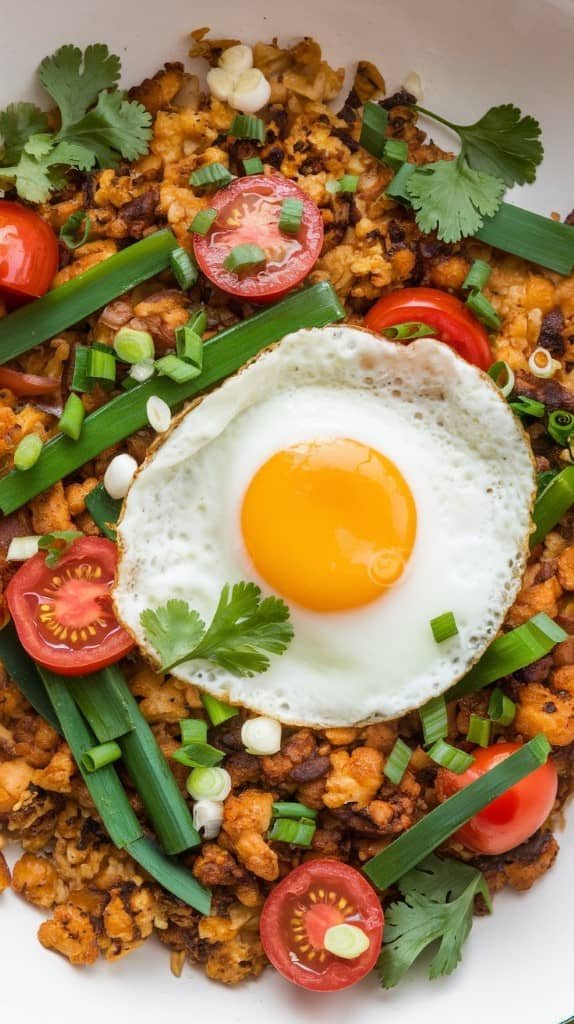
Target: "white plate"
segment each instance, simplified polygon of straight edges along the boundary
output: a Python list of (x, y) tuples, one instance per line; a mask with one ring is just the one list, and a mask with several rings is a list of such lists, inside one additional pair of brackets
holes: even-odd
[[(360, 57), (379, 63), (392, 90), (414, 69), (422, 76), (426, 104), (460, 122), (469, 122), (493, 103), (514, 101), (541, 119), (547, 156), (535, 187), (515, 190), (516, 201), (546, 215), (556, 209), (563, 217), (574, 205), (574, 138), (571, 128), (571, 102), (574, 84), (574, 0), (429, 0), (363, 0), (359, 5), (343, 0), (252, 0), (244, 5), (212, 0), (202, 5), (179, 0), (52, 0), (18, 0), (9, 7), (5, 1), (0, 69), (0, 109), (10, 101), (33, 97), (33, 69), (40, 59), (64, 42), (88, 43), (103, 40), (122, 56), (126, 85), (149, 75), (166, 60), (186, 59), (186, 32), (205, 23), (220, 33), (252, 41), (278, 35), (284, 40), (310, 33), (320, 40), (329, 61), (349, 65)], [(76, 970), (39, 946), (34, 934), (44, 915), (7, 892), (0, 899), (0, 1002), (2, 1021), (50, 1024), (197, 1022), (218, 1019), (234, 1024), (252, 1024), (270, 1017), (274, 1024), (309, 1021), (315, 1024), (345, 1024), (354, 1016), (364, 1024), (558, 1024), (574, 1014), (572, 951), (574, 830), (559, 838), (562, 848), (556, 867), (527, 895), (504, 893), (496, 898), (494, 916), (476, 921), (460, 967), (451, 978), (428, 983), (419, 972), (391, 993), (383, 993), (373, 979), (341, 995), (314, 996), (297, 991), (269, 970), (261, 981), (230, 990), (208, 982), (199, 970), (186, 968), (179, 982), (169, 974), (167, 950), (151, 942), (119, 963)]]

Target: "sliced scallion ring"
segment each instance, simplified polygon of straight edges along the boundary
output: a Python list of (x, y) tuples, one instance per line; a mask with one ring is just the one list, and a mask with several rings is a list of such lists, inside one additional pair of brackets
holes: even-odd
[(201, 368), (194, 365), (173, 354), (169, 354), (155, 361), (155, 367), (158, 373), (166, 376), (171, 380), (177, 383), (183, 383), (191, 380), (198, 376), (201, 372)]
[(546, 407), (542, 402), (520, 395), (515, 398), (509, 405), (513, 412), (521, 418), (530, 416), (536, 418), (541, 418), (545, 415)]
[(304, 847), (310, 847), (316, 828), (315, 821), (303, 818), (299, 820), (295, 820), (286, 818), (275, 819), (268, 835), (269, 840), (288, 843), (289, 844)]
[(233, 717), (237, 716), (239, 712), (238, 708), (221, 701), (207, 693), (201, 693), (201, 701), (206, 712), (213, 726), (219, 725)]
[(89, 237), (91, 226), (91, 219), (86, 210), (78, 210), (70, 215), (60, 229), (59, 238), (69, 250), (74, 250), (85, 244)]
[(186, 250), (181, 247), (177, 247), (170, 253), (170, 266), (173, 274), (180, 288), (184, 291), (189, 290), (196, 282), (198, 278), (198, 269), (193, 258)]
[(36, 433), (31, 433), (26, 435), (21, 439), (16, 448), (14, 454), (14, 465), (15, 469), (24, 472), (32, 468), (38, 460), (42, 451), (43, 445), (42, 439)]
[(197, 214), (196, 214), (188, 230), (193, 233), (204, 236), (208, 233), (217, 217), (217, 210), (211, 208), (200, 210)]
[(187, 742), (171, 754), (172, 759), (188, 767), (195, 768), (209, 768), (213, 767), (221, 762), (225, 756), (223, 752), (204, 741), (195, 741), (191, 742)]
[(383, 160), (396, 171), (408, 160), (408, 146), (405, 141), (397, 139), (389, 139), (385, 141), (383, 151)]
[(404, 341), (408, 341), (420, 338), (434, 337), (437, 333), (436, 329), (427, 324), (420, 322), (406, 322), (383, 328), (381, 332), (383, 336), (391, 340)]
[(253, 158), (248, 158), (242, 161), (245, 173), (245, 175), (249, 176), (257, 174), (264, 174), (264, 167), (260, 157), (251, 157)]
[(359, 141), (361, 146), (377, 159), (382, 159), (385, 145), (385, 132), (389, 116), (386, 110), (373, 101), (368, 101), (364, 106), (363, 116)]
[(482, 747), (488, 747), (491, 737), (491, 724), (490, 720), (475, 714), (470, 714), (469, 724), (467, 732), (467, 740)]
[(79, 439), (86, 412), (85, 408), (79, 396), (72, 391), (69, 395), (58, 423), (59, 429), (67, 436), (76, 441)]
[(548, 418), (547, 430), (551, 437), (560, 445), (567, 447), (571, 437), (574, 432), (574, 414), (565, 410), (559, 409), (551, 412)]
[(285, 198), (282, 203), (279, 221), (279, 229), (286, 233), (295, 235), (300, 231), (303, 215), (303, 201), (295, 198)]
[(344, 923), (326, 928), (323, 941), (324, 948), (333, 955), (346, 960), (356, 959), (369, 949), (370, 939), (362, 928), (351, 924)]
[(455, 747), (448, 743), (443, 739), (439, 739), (428, 751), (428, 755), (434, 762), (456, 774), (463, 774), (474, 762), (473, 756)]
[(448, 736), (448, 721), (446, 703), (443, 695), (430, 700), (427, 704), (422, 707), (419, 712), (423, 731), (425, 744), (429, 745), (442, 738)]
[(265, 264), (267, 256), (264, 250), (257, 245), (246, 243), (235, 247), (230, 250), (223, 263), (224, 269), (238, 274), (257, 268)]
[(122, 755), (120, 746), (114, 741), (107, 742), (92, 747), (83, 754), (81, 760), (82, 766), (86, 771), (91, 773), (113, 763), (121, 758)]
[(574, 503), (574, 466), (567, 466), (564, 470), (560, 471), (548, 484), (537, 499), (535, 503), (532, 515), (536, 530), (530, 535), (530, 544), (531, 548), (542, 541), (548, 532), (552, 530)]
[(384, 774), (394, 785), (399, 785), (403, 778), (412, 755), (412, 751), (408, 745), (398, 737), (384, 767)]
[(478, 259), (473, 262), (467, 275), (463, 283), (462, 288), (466, 290), (473, 290), (482, 291), (491, 276), (492, 268), (486, 261)]
[(205, 743), (207, 740), (207, 725), (202, 719), (188, 718), (180, 721), (180, 730), (182, 745), (185, 745), (196, 742)]
[(482, 291), (472, 290), (466, 300), (466, 304), (471, 311), (485, 326), (494, 331), (500, 330), (501, 325), (501, 319), (493, 306), (483, 293)]
[(189, 776), (186, 783), (187, 791), (194, 800), (207, 799), (218, 801), (224, 801), (231, 791), (231, 779), (229, 773), (224, 769), (217, 767), (195, 767)]
[(261, 118), (247, 114), (236, 114), (232, 122), (228, 133), (235, 138), (255, 140), (264, 143), (266, 136), (266, 129), (264, 121)]
[(503, 360), (499, 360), (492, 365), (488, 371), (488, 374), (497, 386), (504, 398), (509, 396), (514, 388), (515, 382), (515, 375), (512, 369), (507, 362)]
[(547, 379), (552, 378), (561, 367), (561, 363), (554, 359), (550, 351), (542, 347), (538, 347), (530, 355), (528, 362), (530, 372), (535, 376), (541, 379)]
[(495, 723), (501, 726), (505, 727), (511, 724), (515, 717), (516, 713), (516, 704), (508, 697), (503, 692), (500, 688), (496, 688), (492, 693), (489, 701), (488, 710), (489, 718)]
[(93, 346), (89, 349), (88, 364), (88, 375), (91, 380), (113, 384), (116, 378), (116, 360), (112, 349), (104, 351)]
[(306, 818), (314, 820), (318, 814), (317, 810), (310, 808), (303, 804), (296, 802), (277, 801), (273, 803), (272, 811), (273, 817), (297, 819)]
[(339, 188), (338, 190), (342, 193), (355, 193), (357, 190), (359, 179), (359, 175), (346, 174), (341, 177), (338, 182)]
[(235, 178), (225, 166), (218, 162), (214, 162), (198, 169), (192, 172), (189, 179), (189, 183), (196, 188), (201, 188), (210, 187), (218, 189), (230, 183)]
[(154, 357), (155, 353), (154, 343), (152, 335), (148, 332), (127, 327), (123, 327), (116, 333), (113, 344), (114, 350), (118, 359), (123, 362), (130, 364), (135, 364)]
[(203, 343), (201, 337), (193, 328), (190, 324), (186, 324), (177, 328), (175, 332), (176, 338), (176, 348), (178, 357), (186, 362), (188, 362), (201, 371), (203, 363)]
[(453, 611), (448, 611), (430, 620), (430, 626), (434, 639), (436, 643), (441, 643), (453, 637), (458, 634), (458, 628)]

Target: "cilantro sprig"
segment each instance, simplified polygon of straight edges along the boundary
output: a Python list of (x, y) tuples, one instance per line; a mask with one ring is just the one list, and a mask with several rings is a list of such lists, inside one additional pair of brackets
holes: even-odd
[(513, 103), (491, 107), (478, 121), (470, 125), (459, 125), (420, 106), (414, 107), (418, 112), (450, 128), (460, 137), (461, 150), (455, 159), (444, 160), (414, 168), (405, 183), (405, 193), (416, 212), (417, 223), (423, 232), (436, 231), (438, 238), (447, 242), (455, 242), (480, 230), (486, 217), (491, 217), (499, 210), (506, 187), (533, 182), (544, 151), (540, 139), (541, 129), (537, 119), (523, 114)]
[(252, 582), (241, 582), (230, 587), (227, 583), (223, 588), (211, 623), (208, 629), (198, 613), (183, 600), (173, 599), (157, 610), (145, 609), (139, 617), (147, 639), (157, 652), (162, 670), (167, 671), (191, 659), (209, 659), (237, 676), (248, 677), (266, 671), (270, 664), (268, 654), (282, 655), (293, 637), (293, 629), (289, 619), (289, 608), (281, 599), (274, 597), (261, 598), (260, 588)]
[(429, 975), (431, 979), (450, 974), (458, 965), (462, 956), (462, 948), (471, 930), (475, 896), (482, 895), (490, 912), (492, 908), (488, 887), (482, 873), (468, 865), (451, 859), (441, 859), (433, 854), (404, 876), (398, 884), (403, 900), (392, 904), (386, 913), (385, 942), (378, 964), (378, 970), (383, 987), (389, 989), (397, 985), (421, 953), (434, 942), (440, 944), (430, 965)]
[(45, 202), (51, 192), (64, 186), (67, 172), (71, 169), (86, 171), (96, 166), (115, 166), (120, 158), (134, 160), (146, 153), (151, 135), (151, 117), (142, 105), (129, 99), (116, 87), (121, 71), (120, 58), (110, 52), (105, 44), (98, 43), (87, 47), (83, 52), (76, 45), (64, 45), (40, 64), (38, 75), (42, 84), (58, 108), (60, 128), (51, 132), (49, 117), (32, 103), (10, 104), (0, 115), (0, 182), (3, 187), (14, 187), (21, 198), (34, 202)]

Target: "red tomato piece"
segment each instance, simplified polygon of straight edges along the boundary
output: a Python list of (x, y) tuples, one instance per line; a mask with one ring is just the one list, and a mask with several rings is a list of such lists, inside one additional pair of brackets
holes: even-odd
[[(355, 869), (343, 863), (328, 859), (316, 859), (303, 864), (296, 868), (272, 890), (264, 906), (260, 922), (260, 935), (264, 950), (269, 960), (286, 979), (301, 987), (316, 991), (334, 991), (353, 985), (373, 969), (380, 952), (383, 934), (384, 918), (379, 899), (368, 881)], [(370, 940), (369, 949), (353, 960), (343, 959), (328, 952), (323, 945), (326, 929), (343, 923), (354, 925), (362, 929)]]
[[(194, 252), (201, 271), (218, 287), (229, 294), (258, 303), (274, 302), (297, 285), (309, 274), (321, 251), (323, 240), (323, 221), (319, 208), (297, 186), (287, 179), (276, 176), (254, 175), (240, 178), (216, 193), (211, 200), (211, 207), (217, 210), (217, 217), (206, 236), (194, 235)], [(243, 244), (256, 244), (267, 253), (266, 265), (240, 275), (224, 268), (223, 264), (232, 249)], [(282, 203), (287, 198), (300, 199), (304, 205), (300, 230), (296, 235), (284, 233), (278, 228)]]
[(462, 302), (454, 296), (436, 289), (420, 287), (400, 289), (392, 292), (377, 301), (365, 316), (365, 326), (376, 333), (382, 333), (385, 328), (408, 322), (421, 322), (436, 329), (438, 339), (448, 345), (467, 361), (485, 371), (489, 369), (493, 360), (487, 331)]
[(5, 367), (0, 367), (0, 388), (6, 388), (10, 390), (15, 394), (22, 396), (41, 395), (52, 393), (60, 387), (60, 382), (54, 378), (25, 373)]
[(0, 290), (5, 297), (16, 302), (42, 296), (48, 291), (58, 268), (58, 242), (50, 225), (31, 209), (16, 202), (1, 200), (0, 205)]
[[(488, 805), (457, 832), (455, 838), (469, 849), (478, 853), (493, 855), (506, 853), (527, 840), (540, 828), (549, 815), (555, 802), (558, 786), (558, 777), (554, 762), (548, 761)], [(501, 743), (474, 751), (475, 762), (465, 773), (457, 775), (445, 769), (440, 770), (437, 777), (436, 788), (440, 800), (443, 801), (471, 783), (519, 749), (521, 745), (514, 743)]]
[(46, 564), (44, 552), (40, 552), (22, 565), (10, 582), (6, 591), (7, 603), (21, 643), (30, 656), (41, 665), (63, 675), (82, 676), (116, 662), (135, 646), (131, 636), (120, 626), (113, 611), (111, 590), (115, 577), (117, 554), (116, 545), (105, 538), (83, 537), (74, 542), (62, 555), (55, 567), (49, 568)]

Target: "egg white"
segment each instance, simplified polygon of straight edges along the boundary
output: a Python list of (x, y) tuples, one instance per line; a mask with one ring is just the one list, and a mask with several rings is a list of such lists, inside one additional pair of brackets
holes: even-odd
[[(525, 565), (534, 482), (533, 458), (522, 428), (490, 380), (438, 342), (424, 339), (402, 347), (358, 329), (342, 326), (293, 333), (183, 415), (140, 470), (128, 494), (118, 532), (121, 555), (114, 597), (118, 615), (142, 648), (153, 656), (138, 619), (142, 610), (182, 597), (209, 623), (224, 583), (252, 578), (269, 594), (270, 590), (249, 561), (240, 530), (241, 501), (254, 473), (275, 452), (304, 440), (349, 437), (374, 447), (396, 463), (410, 487), (418, 510), (415, 547), (401, 579), (375, 602), (349, 612), (318, 613), (290, 604), (295, 638), (283, 657), (272, 657), (268, 672), (245, 680), (207, 662), (188, 662), (173, 671), (180, 678), (198, 684), (220, 698), (248, 706), (286, 722), (336, 726), (395, 717), (443, 692), (467, 671), (496, 634), (516, 594)], [(430, 618), (452, 609), (459, 628), (459, 636), (437, 645), (429, 626)]]

